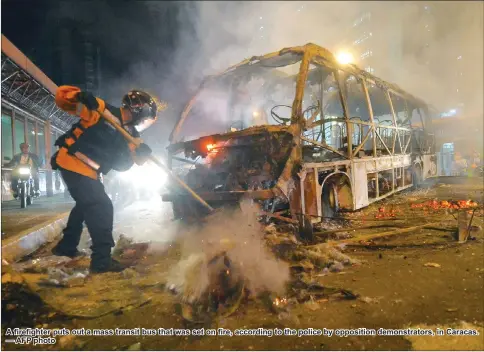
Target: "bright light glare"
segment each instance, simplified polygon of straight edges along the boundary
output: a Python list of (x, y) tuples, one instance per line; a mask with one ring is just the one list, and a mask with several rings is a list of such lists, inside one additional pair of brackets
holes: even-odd
[(258, 117), (260, 116), (260, 112), (256, 110), (254, 111), (253, 112), (253, 117), (257, 118)]
[(127, 171), (119, 173), (119, 176), (124, 180), (130, 182), (134, 186), (139, 189), (150, 189), (157, 190), (165, 185), (168, 177), (166, 173), (157, 166), (151, 163), (147, 163), (141, 166), (135, 165)]
[(354, 60), (353, 56), (351, 53), (347, 52), (340, 52), (337, 57), (338, 62), (341, 64), (348, 64), (353, 62)]
[(19, 168), (19, 174), (22, 175), (29, 175), (30, 173), (30, 169), (26, 167), (23, 167)]

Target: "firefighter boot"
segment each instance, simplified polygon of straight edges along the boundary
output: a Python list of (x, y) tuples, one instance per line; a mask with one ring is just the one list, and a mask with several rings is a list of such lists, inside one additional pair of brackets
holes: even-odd
[(90, 272), (93, 273), (116, 272), (122, 272), (126, 267), (119, 262), (111, 258), (111, 247), (104, 246), (100, 248), (91, 247), (93, 250), (91, 257)]
[(92, 261), (90, 267), (90, 272), (93, 273), (97, 273), (116, 272), (120, 272), (127, 268), (125, 266), (116, 260), (111, 258), (109, 262), (106, 264), (102, 265), (96, 264), (92, 264)]

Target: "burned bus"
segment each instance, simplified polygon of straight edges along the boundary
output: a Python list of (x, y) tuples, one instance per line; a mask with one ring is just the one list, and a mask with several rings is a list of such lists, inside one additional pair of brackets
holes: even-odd
[[(425, 179), (436, 175), (435, 141), (432, 131), (432, 119), (427, 104), (396, 86), (374, 76), (351, 64), (340, 64), (328, 50), (311, 43), (303, 46), (288, 48), (262, 56), (253, 57), (204, 80), (200, 88), (186, 106), (172, 132), (168, 149), (169, 167), (206, 201), (213, 206), (240, 201), (241, 197), (252, 199), (259, 204), (266, 215), (286, 219), (290, 222), (331, 217), (340, 210), (356, 210), (420, 183)], [(173, 203), (175, 217), (189, 217), (200, 211), (200, 206), (185, 193), (173, 185), (163, 199)]]

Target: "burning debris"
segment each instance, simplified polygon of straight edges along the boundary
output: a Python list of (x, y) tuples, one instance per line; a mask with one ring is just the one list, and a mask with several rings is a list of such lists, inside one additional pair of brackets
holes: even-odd
[(166, 287), (177, 297), (181, 305), (181, 314), (185, 319), (194, 322), (232, 314), (244, 298), (261, 298), (273, 312), (279, 312), (293, 302), (305, 302), (314, 294), (323, 297), (328, 295), (327, 289), (318, 284), (317, 277), (340, 271), (349, 266), (359, 264), (359, 262), (340, 252), (340, 250), (328, 244), (305, 246), (297, 240), (294, 234), (295, 229), (291, 224), (279, 226), (271, 224), (263, 228), (258, 221), (257, 209), (244, 203), (243, 212), (223, 212), (213, 215), (209, 222), (189, 230), (185, 237), (181, 260), (169, 273)]
[(423, 203), (413, 204), (412, 203), (411, 208), (424, 208), (425, 210), (434, 209), (432, 210), (445, 209), (471, 209), (476, 208), (480, 205), (476, 202), (471, 200), (460, 200), (456, 201), (450, 200), (451, 201), (444, 200), (440, 201), (436, 200), (431, 200)]
[(167, 286), (179, 299), (183, 307), (182, 314), (187, 320), (194, 321), (203, 320), (215, 315), (224, 316), (234, 313), (244, 294), (255, 296), (265, 292), (283, 293), (289, 278), (289, 268), (287, 264), (275, 258), (273, 254), (269, 252), (263, 242), (261, 226), (256, 213), (249, 208), (245, 213), (237, 212), (232, 213), (222, 212), (214, 215), (209, 222), (188, 230), (183, 242), (182, 259), (168, 274)]

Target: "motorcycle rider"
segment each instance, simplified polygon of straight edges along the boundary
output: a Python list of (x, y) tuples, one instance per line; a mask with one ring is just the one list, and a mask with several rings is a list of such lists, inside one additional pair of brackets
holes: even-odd
[(60, 170), (62, 178), (76, 204), (70, 213), (63, 237), (52, 251), (55, 255), (75, 257), (81, 254), (77, 249), (83, 228), (83, 221), (87, 225), (92, 241), (90, 271), (94, 273), (123, 271), (124, 267), (111, 257), (111, 249), (114, 245), (113, 234), (113, 205), (99, 178), (111, 170), (125, 171), (135, 164), (142, 165), (151, 154), (151, 149), (143, 142), (139, 147), (127, 142), (117, 130), (102, 118), (101, 114), (106, 108), (118, 119), (119, 124), (135, 138), (139, 138), (139, 133), (154, 123), (157, 116), (157, 104), (150, 95), (141, 91), (131, 91), (123, 97), (121, 108), (116, 108), (89, 93), (72, 86), (60, 86), (57, 91), (55, 99), (58, 107), (69, 113), (80, 117), (80, 121), (56, 141), (59, 150), (51, 159), (52, 168)]
[[(11, 167), (15, 169), (20, 166), (29, 166), (31, 170), (31, 174), (34, 181), (34, 191), (37, 197), (40, 195), (39, 186), (39, 170), (40, 164), (38, 156), (34, 153), (30, 153), (30, 145), (24, 141), (20, 146), (21, 153), (16, 154), (11, 161), (4, 165), (6, 167)], [(14, 199), (18, 197), (17, 190), (19, 178), (15, 173), (12, 173), (11, 188)]]

